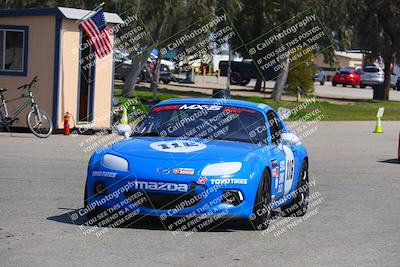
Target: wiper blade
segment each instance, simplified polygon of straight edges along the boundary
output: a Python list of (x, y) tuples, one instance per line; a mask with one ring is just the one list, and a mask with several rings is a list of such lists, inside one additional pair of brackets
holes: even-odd
[(161, 136), (160, 133), (156, 132), (150, 132), (146, 133), (134, 133), (133, 136)]

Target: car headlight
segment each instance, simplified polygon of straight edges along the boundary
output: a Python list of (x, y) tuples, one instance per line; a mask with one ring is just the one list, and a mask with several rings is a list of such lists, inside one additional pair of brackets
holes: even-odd
[(229, 175), (233, 174), (237, 172), (241, 169), (243, 163), (239, 162), (226, 162), (224, 163), (217, 163), (208, 165), (202, 170), (201, 175), (206, 176), (216, 176)]
[(116, 170), (123, 171), (128, 171), (129, 167), (128, 161), (121, 157), (110, 154), (105, 154), (103, 157), (102, 162), (105, 167)]

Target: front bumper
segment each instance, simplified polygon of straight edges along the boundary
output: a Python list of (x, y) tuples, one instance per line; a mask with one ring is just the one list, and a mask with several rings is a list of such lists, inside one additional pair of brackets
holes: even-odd
[(384, 80), (383, 82), (383, 79), (370, 79), (368, 80), (361, 80), (361, 83), (364, 85), (374, 85), (383, 84)]
[[(127, 212), (159, 216), (163, 218), (177, 216), (211, 214), (221, 214), (225, 217), (234, 217), (249, 218), (253, 211), (253, 204), (255, 197), (255, 192), (250, 191), (248, 185), (226, 185), (228, 184), (212, 185), (209, 181), (204, 184), (198, 184), (193, 181), (187, 182), (190, 189), (187, 193), (149, 190), (144, 188), (138, 189), (135, 185), (136, 179), (130, 178), (123, 178), (117, 181), (102, 177), (89, 177), (87, 184), (88, 206), (92, 208), (99, 208), (103, 209), (112, 208), (123, 209)], [(100, 184), (104, 185), (105, 190), (100, 194), (96, 194), (96, 187)], [(175, 183), (182, 182), (168, 180), (169, 183)], [(191, 179), (196, 181), (196, 178)], [(154, 181), (145, 180), (150, 182)]]

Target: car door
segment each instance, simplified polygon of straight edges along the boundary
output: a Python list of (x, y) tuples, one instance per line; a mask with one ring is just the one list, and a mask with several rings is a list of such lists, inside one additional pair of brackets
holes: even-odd
[[(290, 177), (290, 173), (287, 173), (287, 159), (293, 158), (293, 153), (292, 155), (282, 146), (281, 141), (281, 135), (283, 131), (282, 124), (277, 116), (274, 111), (271, 110), (266, 113), (267, 117), (267, 127), (269, 130), (269, 136), (268, 141), (270, 147), (269, 151), (271, 160), (271, 171), (272, 193), (275, 197), (276, 200), (284, 196), (286, 191), (286, 187), (289, 186), (286, 177)], [(288, 156), (285, 155), (288, 154)]]

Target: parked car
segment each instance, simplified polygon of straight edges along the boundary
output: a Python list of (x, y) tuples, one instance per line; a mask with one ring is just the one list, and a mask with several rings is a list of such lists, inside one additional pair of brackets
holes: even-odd
[[(120, 80), (125, 82), (130, 70), (132, 66), (132, 60), (128, 59), (127, 56), (122, 53), (115, 53), (114, 58), (115, 65), (114, 74), (114, 79)], [(172, 81), (175, 81), (175, 78), (170, 69), (168, 65), (162, 64), (160, 66), (160, 78), (159, 80), (166, 84)], [(141, 73), (138, 79), (140, 81), (150, 82), (150, 76), (145, 68)], [(147, 63), (149, 68), (153, 70), (155, 68), (155, 64), (150, 61)]]
[[(166, 84), (171, 83), (169, 82), (174, 81), (176, 80), (170, 69), (167, 65), (161, 64), (160, 67), (160, 76), (159, 80)], [(148, 69), (143, 69), (140, 76), (140, 81), (149, 82), (150, 82), (150, 76), (147, 70)], [(149, 68), (149, 69), (153, 70), (155, 67), (155, 65), (153, 64), (148, 64)]]
[[(397, 86), (398, 79), (400, 76), (398, 72), (398, 67), (395, 66), (393, 70), (392, 71), (390, 80), (391, 88), (393, 88), (395, 90), (399, 90), (399, 88)], [(396, 68), (396, 72), (395, 70)]]
[(325, 73), (321, 68), (319, 71), (320, 72), (315, 73), (314, 78), (313, 76), (313, 80), (318, 82), (322, 85), (324, 85), (326, 80), (327, 80), (327, 77)]
[(342, 84), (345, 88), (348, 84), (355, 88), (356, 87), (361, 84), (360, 83), (361, 78), (360, 76), (360, 72), (358, 69), (350, 67), (345, 67), (347, 68), (341, 68), (340, 71), (335, 74), (332, 79), (332, 85), (335, 86), (338, 84)]
[[(253, 61), (242, 61), (244, 62), (231, 61), (231, 69), (230, 84), (235, 85), (242, 85), (242, 86), (246, 85), (250, 82), (251, 78), (256, 78), (260, 77), (260, 75)], [(219, 65), (220, 75), (223, 76), (227, 76), (228, 68), (228, 61), (220, 61)]]
[[(246, 60), (241, 62), (235, 61), (231, 61), (231, 69), (230, 84), (235, 85), (240, 85), (244, 86), (248, 84), (252, 78), (257, 79), (261, 78), (267, 80), (272, 80), (276, 78), (277, 74), (274, 70), (275, 64), (272, 65), (264, 70), (263, 71), (260, 67), (260, 71), (252, 60)], [(220, 61), (219, 64), (220, 76), (227, 76), (228, 70), (228, 61)], [(262, 76), (260, 73), (261, 70)]]
[(124, 82), (127, 76), (128, 75), (132, 65), (132, 61), (127, 57), (128, 55), (121, 52), (117, 50), (117, 51), (114, 52), (114, 79), (120, 80)]
[(383, 69), (377, 66), (372, 65), (370, 66), (365, 66), (363, 70), (363, 72), (361, 76), (360, 88), (364, 88), (367, 86), (372, 86), (378, 84), (383, 84), (384, 80), (384, 73)]

